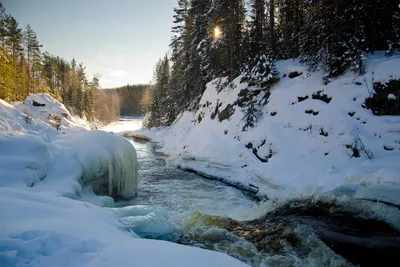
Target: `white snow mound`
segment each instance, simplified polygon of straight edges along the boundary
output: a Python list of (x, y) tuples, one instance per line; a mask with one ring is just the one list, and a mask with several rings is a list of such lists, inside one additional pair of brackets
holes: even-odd
[(23, 103), (15, 103), (15, 107), (23, 112), (30, 117), (35, 118), (47, 123), (55, 128), (57, 128), (63, 132), (74, 131), (81, 131), (90, 129), (90, 124), (84, 120), (80, 119), (79, 117), (73, 116), (70, 113), (65, 107), (64, 105), (48, 94), (33, 94), (29, 95)]

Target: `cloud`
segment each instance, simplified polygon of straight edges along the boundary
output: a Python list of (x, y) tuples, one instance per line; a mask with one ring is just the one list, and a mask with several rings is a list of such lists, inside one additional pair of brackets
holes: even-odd
[(109, 69), (109, 71), (108, 75), (115, 77), (122, 77), (126, 75), (127, 73), (127, 71), (125, 70), (114, 70), (116, 71)]

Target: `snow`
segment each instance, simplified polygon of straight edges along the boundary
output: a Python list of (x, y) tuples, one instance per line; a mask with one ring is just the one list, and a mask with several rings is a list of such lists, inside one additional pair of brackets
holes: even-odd
[[(36, 118), (56, 128), (58, 124), (60, 124), (59, 128), (62, 132), (71, 131), (82, 131), (90, 129), (92, 125), (76, 116), (72, 116), (62, 103), (58, 102), (58, 101), (48, 94), (30, 94), (23, 103), (15, 103), (15, 107), (23, 112), (27, 115), (31, 117)], [(35, 102), (43, 106), (34, 106), (33, 103)]]
[(96, 206), (83, 202), (55, 195), (51, 192), (42, 192), (35, 194), (27, 189), (6, 188), (0, 187), (0, 211), (1, 215), (0, 220), (0, 266), (89, 266), (166, 266), (244, 266), (246, 265), (228, 256), (214, 252), (167, 242), (135, 238), (135, 234), (131, 234), (125, 230), (112, 212)]
[[(349, 72), (339, 78), (331, 79), (329, 84), (325, 85), (322, 81), (322, 73), (309, 73), (299, 62), (291, 60), (279, 61), (277, 65), (281, 78), (280, 82), (272, 87), (269, 103), (262, 108), (255, 127), (243, 132), (245, 109), (235, 105), (241, 90), (247, 88), (247, 84), (240, 82), (240, 76), (219, 92), (216, 88), (217, 79), (208, 84), (200, 102), (200, 108), (195, 112), (185, 112), (171, 127), (159, 129), (139, 129), (136, 134), (145, 135), (164, 146), (160, 151), (169, 155), (169, 164), (190, 170), (194, 170), (203, 175), (219, 179), (252, 191), (257, 191), (260, 197), (266, 196), (272, 199), (305, 196), (327, 192), (344, 185), (359, 185), (368, 186), (376, 184), (392, 186), (400, 186), (400, 116), (374, 116), (371, 111), (361, 106), (373, 87), (372, 82), (386, 82), (391, 79), (398, 78), (398, 70), (400, 66), (400, 56), (384, 57), (378, 54), (367, 59), (366, 75), (362, 76)], [(220, 112), (229, 104), (233, 105), (235, 112), (230, 118), (220, 122), (217, 115), (213, 120), (211, 116), (218, 104)], [(373, 152), (373, 159), (369, 158), (362, 150), (360, 158), (351, 157), (352, 153), (350, 146), (357, 144), (359, 148), (364, 145), (367, 151)], [(262, 158), (270, 157), (267, 162), (261, 162), (246, 145), (250, 143), (258, 150), (258, 155)], [(312, 97), (319, 91), (332, 100), (328, 103)], [(294, 71), (304, 73), (296, 78), (289, 78), (288, 74)], [(308, 96), (303, 102), (297, 98)], [(389, 152), (383, 148), (389, 147), (394, 149)], [(386, 191), (380, 191), (384, 196)], [(198, 121), (200, 115), (202, 120)]]
[(371, 57), (371, 60), (369, 60), (367, 67), (371, 70), (371, 74), (377, 82), (378, 81), (385, 83), (387, 82), (391, 79), (400, 79), (400, 74), (398, 70), (399, 68), (399, 56), (385, 57), (380, 53), (377, 53), (377, 55)]
[(141, 118), (131, 118), (127, 120), (121, 117), (120, 121), (114, 122), (109, 124), (102, 128), (103, 132), (104, 131), (119, 133), (129, 131), (134, 131), (140, 129), (142, 126), (143, 119)]
[(105, 184), (109, 186), (104, 194), (112, 196), (114, 188), (118, 194), (120, 194), (127, 198), (135, 196), (137, 189), (137, 179), (136, 152), (131, 143), (127, 140), (118, 136), (102, 131), (93, 130), (70, 136), (66, 135), (55, 141), (56, 144), (62, 147), (64, 151), (71, 149), (82, 167), (81, 182), (84, 184), (92, 183), (92, 187), (95, 192), (101, 192), (101, 189)]
[(68, 114), (61, 121), (61, 132), (54, 129), (44, 112), (58, 116), (66, 111), (63, 106), (45, 94), (29, 97), (41, 101), (47, 105), (42, 107), (31, 106), (26, 100), (24, 104), (17, 104), (26, 114), (0, 99), (0, 266), (133, 266), (246, 266), (242, 262), (220, 253), (180, 245), (168, 242), (142, 239), (133, 231), (139, 223), (153, 227), (160, 227), (154, 232), (165, 233), (170, 229), (162, 229), (156, 220), (162, 220), (163, 215), (153, 210), (132, 221), (133, 212), (126, 212), (125, 216), (119, 216), (115, 210), (102, 207), (113, 207), (115, 202), (108, 196), (94, 196), (93, 190), (104, 189), (108, 195), (114, 186), (125, 198), (135, 195), (137, 183), (136, 153), (131, 143), (124, 138), (102, 131), (87, 131), (87, 124), (75, 119)]
[(57, 136), (58, 132), (53, 128), (41, 121), (29, 119), (24, 113), (16, 109), (11, 105), (4, 101), (0, 99), (0, 130), (3, 134), (7, 135), (24, 134), (28, 133), (34, 135), (40, 136), (44, 140), (50, 140), (50, 136)]

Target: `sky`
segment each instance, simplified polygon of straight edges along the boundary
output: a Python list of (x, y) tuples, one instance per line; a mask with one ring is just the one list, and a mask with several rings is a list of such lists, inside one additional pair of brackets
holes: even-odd
[(5, 8), (7, 13), (12, 15), (18, 22), (21, 29), (29, 24), (36, 33), (40, 42), (43, 46), (42, 50), (63, 58), (69, 61), (75, 58), (78, 63), (82, 62), (86, 67), (88, 79), (92, 78), (94, 73), (99, 73), (101, 77), (100, 83), (103, 88), (109, 88), (128, 84), (147, 83), (151, 81), (156, 62), (168, 52), (171, 35), (171, 31), (173, 16), (173, 10), (178, 0), (41, 0), (0, 0)]

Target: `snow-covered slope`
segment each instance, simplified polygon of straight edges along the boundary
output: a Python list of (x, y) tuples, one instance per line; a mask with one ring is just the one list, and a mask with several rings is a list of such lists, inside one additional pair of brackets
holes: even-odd
[[(227, 86), (218, 89), (215, 81), (208, 84), (200, 103), (200, 107), (196, 113), (184, 113), (175, 124), (166, 129), (140, 130), (140, 134), (146, 135), (164, 144), (162, 151), (171, 155), (169, 162), (180, 167), (195, 170), (207, 176), (218, 178), (259, 193), (260, 196), (277, 197), (290, 197), (325, 192), (346, 184), (359, 184), (366, 186), (379, 183), (384, 187), (400, 186), (400, 116), (374, 116), (370, 110), (362, 107), (365, 99), (370, 95), (372, 88), (372, 80), (385, 82), (399, 76), (400, 56), (388, 58), (379, 55), (367, 60), (367, 73), (362, 77), (350, 72), (341, 77), (330, 80), (330, 84), (324, 85), (321, 73), (308, 73), (302, 65), (292, 60), (280, 61), (277, 65), (281, 78), (280, 82), (272, 87), (270, 97), (264, 92), (240, 82), (240, 77)], [(246, 113), (249, 107), (248, 95), (256, 95), (253, 105), (258, 111), (254, 113), (255, 127), (246, 126)], [(356, 146), (362, 157), (351, 157)], [(268, 105), (258, 104), (268, 100)]]
[(4, 101), (0, 99), (0, 129), (1, 133), (6, 135), (25, 134), (40, 135), (43, 139), (47, 139), (51, 136), (57, 136), (58, 134), (56, 129), (51, 127), (45, 123), (39, 120), (33, 120), (25, 114), (11, 105)]
[[(136, 153), (131, 143), (124, 138), (101, 131), (86, 131), (85, 122), (76, 129), (76, 121), (68, 116), (62, 122), (62, 131), (58, 131), (40, 119), (48, 120), (42, 111), (58, 116), (66, 111), (60, 103), (46, 97), (46, 104), (41, 111), (26, 104), (19, 104), (18, 108), (28, 105), (25, 111), (29, 116), (0, 99), (0, 266), (72, 266), (197, 266), (244, 266), (244, 264), (226, 255), (210, 251), (160, 241), (140, 239), (134, 232), (127, 232), (114, 213), (91, 203), (113, 205), (111, 197), (96, 197), (86, 187), (82, 191), (82, 184), (90, 184), (99, 192), (102, 188), (107, 195), (114, 188), (126, 198), (135, 194), (137, 185)], [(109, 186), (103, 189), (104, 181), (109, 182)]]
[(27, 116), (38, 119), (58, 129), (63, 132), (74, 131), (79, 131), (91, 129), (90, 124), (86, 121), (76, 116), (72, 116), (62, 103), (58, 102), (58, 101), (48, 94), (32, 94), (26, 98), (25, 102), (19, 103), (14, 103), (14, 106), (18, 109), (24, 112)]

